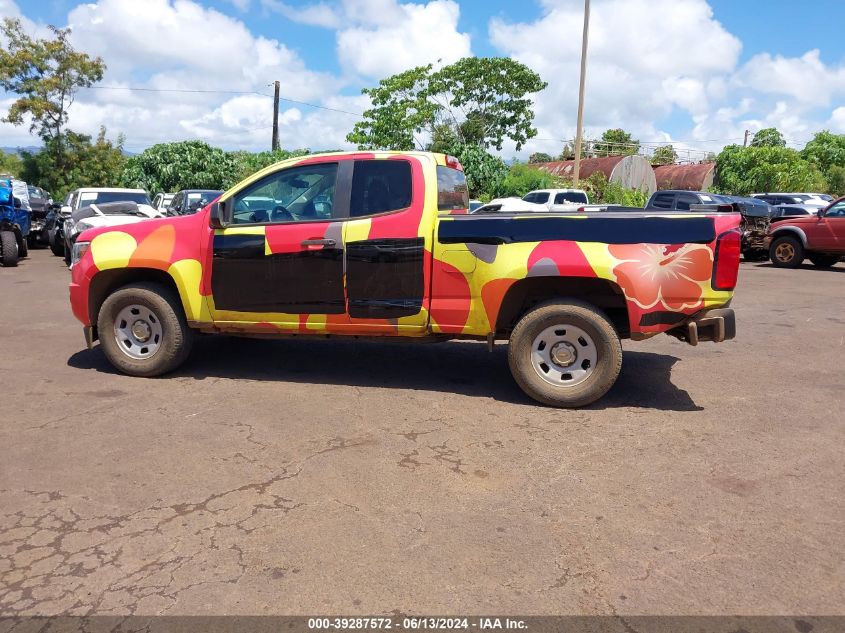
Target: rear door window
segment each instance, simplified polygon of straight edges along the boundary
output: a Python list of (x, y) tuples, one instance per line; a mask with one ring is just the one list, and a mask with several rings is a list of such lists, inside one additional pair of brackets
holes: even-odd
[(405, 209), (411, 206), (412, 196), (412, 175), (410, 162), (404, 160), (361, 160), (355, 162), (352, 184), (350, 207), (350, 217), (358, 217), (367, 216)]
[(674, 194), (657, 194), (654, 198), (651, 206), (656, 208), (665, 209), (672, 209), (674, 200)]
[(462, 171), (440, 165), (436, 168), (437, 175), (438, 193), (438, 210), (443, 211), (463, 210), (469, 208), (469, 202), (468, 189), (465, 175)]

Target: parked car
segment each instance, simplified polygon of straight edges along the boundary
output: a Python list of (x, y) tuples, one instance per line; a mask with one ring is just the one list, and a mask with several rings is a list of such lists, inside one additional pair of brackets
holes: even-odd
[(114, 202), (132, 202), (145, 207), (153, 211), (147, 192), (142, 189), (112, 188), (80, 188), (69, 193), (55, 218), (48, 228), (49, 244), (54, 255), (58, 256), (71, 257), (66, 248), (68, 241), (65, 224), (75, 210), (91, 204), (100, 204)]
[(25, 182), (8, 177), (0, 178), (0, 259), (4, 266), (17, 266), (19, 258), (27, 256), (28, 247), (27, 240), (32, 219), (28, 200), (24, 204), (24, 200), (16, 194), (28, 195)]
[(770, 220), (771, 206), (762, 199), (747, 197), (731, 196), (706, 192), (677, 190), (656, 191), (645, 205), (646, 210), (661, 211), (697, 211), (703, 207), (710, 208), (716, 211), (739, 212), (742, 218), (741, 222), (742, 240), (741, 250), (744, 257), (749, 260), (760, 260), (766, 258), (768, 251), (764, 243)]
[(80, 233), (91, 228), (121, 226), (155, 218), (164, 217), (164, 214), (147, 205), (133, 202), (109, 202), (111, 203), (91, 204), (74, 210), (64, 224), (65, 254), (66, 261), (69, 265), (73, 246)]
[(31, 212), (31, 226), (28, 241), (28, 245), (31, 249), (40, 244), (48, 245), (49, 237), (46, 227), (46, 218), (49, 211), (49, 207), (53, 202), (49, 193), (37, 186), (29, 185), (28, 189)]
[(174, 197), (176, 193), (169, 193), (159, 192), (154, 198), (151, 206), (156, 210), (165, 213), (170, 203)]
[[(469, 208), (464, 177), (457, 160), (439, 153), (375, 151), (320, 154), (280, 162), (242, 182), (196, 214), (82, 232), (74, 247), (70, 291), (72, 311), (82, 324), (88, 345), (98, 339), (105, 356), (119, 371), (136, 376), (156, 376), (175, 369), (187, 358), (196, 331), (268, 336), (328, 334), (442, 340), (453, 338), (510, 342), (509, 363), (516, 382), (531, 397), (550, 406), (584, 406), (603, 396), (616, 381), (622, 362), (621, 338), (645, 339), (662, 331), (694, 345), (702, 341), (721, 341), (735, 337), (735, 314), (728, 306), (737, 280), (740, 241), (738, 213), (677, 214), (662, 218), (646, 212), (571, 216), (548, 214), (447, 215), (444, 211)], [(455, 191), (463, 191), (464, 201), (455, 201)], [(414, 195), (428, 189), (434, 196)]]
[(166, 215), (189, 215), (195, 213), (200, 209), (220, 196), (223, 192), (219, 190), (190, 189), (180, 191), (175, 195), (167, 209)]
[(27, 256), (27, 238), (30, 230), (31, 214), (30, 210), (24, 207), (22, 200), (15, 195), (16, 188), (13, 179), (3, 177), (0, 181), (0, 261), (4, 266), (11, 267), (17, 266), (19, 259)]
[(794, 204), (813, 206), (817, 208), (824, 208), (831, 202), (819, 196), (827, 195), (825, 194), (795, 193), (753, 193), (751, 197), (762, 199), (771, 205)]
[(771, 222), (773, 222), (785, 219), (807, 216), (816, 214), (818, 210), (816, 206), (800, 205), (795, 204), (789, 205), (777, 205), (772, 207)]
[(472, 214), (507, 213), (520, 212), (534, 213), (535, 212), (544, 213), (549, 211), (546, 205), (528, 202), (521, 198), (515, 197), (507, 197), (494, 199), (489, 202), (484, 204), (472, 211)]
[(545, 189), (543, 190), (534, 190), (525, 195), (522, 199), (527, 202), (544, 205), (549, 210), (571, 211), (578, 207), (590, 204), (587, 194), (584, 190), (578, 189)]
[(836, 264), (845, 254), (845, 196), (833, 202), (824, 209), (818, 211), (812, 215), (788, 219), (773, 223), (770, 227), (766, 240), (772, 262), (776, 267), (797, 268), (807, 258), (817, 267), (828, 268)]

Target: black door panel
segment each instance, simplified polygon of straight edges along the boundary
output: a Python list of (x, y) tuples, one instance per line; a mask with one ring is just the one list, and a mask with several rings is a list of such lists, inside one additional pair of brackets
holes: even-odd
[(237, 235), (214, 235), (212, 290), (216, 309), (234, 311), (327, 314), (345, 313), (343, 285), (343, 249), (331, 248), (265, 255), (265, 235)]
[(424, 258), (424, 238), (384, 238), (347, 243), (347, 289), (349, 315), (354, 318), (396, 318), (418, 314), (422, 307), (424, 288), (423, 266)]

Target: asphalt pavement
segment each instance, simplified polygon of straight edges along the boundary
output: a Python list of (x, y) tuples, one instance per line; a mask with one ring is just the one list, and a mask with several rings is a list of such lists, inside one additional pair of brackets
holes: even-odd
[(68, 270), (47, 250), (36, 250), (16, 268), (0, 268), (0, 614), (366, 614), (401, 613), (570, 614), (842, 614), (845, 603), (845, 406), (845, 262), (829, 270), (784, 270), (743, 262), (737, 295), (738, 339), (692, 347), (666, 336), (639, 343), (627, 342), (621, 378), (606, 398), (588, 409), (569, 411), (538, 407), (521, 393), (508, 373), (505, 344), (489, 354), (484, 344), (202, 338), (185, 367), (163, 379), (139, 379), (116, 374), (98, 349), (89, 352), (67, 302)]

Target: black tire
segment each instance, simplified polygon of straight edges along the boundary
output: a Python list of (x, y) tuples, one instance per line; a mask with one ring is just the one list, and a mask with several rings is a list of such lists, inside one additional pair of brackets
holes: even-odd
[(50, 243), (50, 247), (51, 251), (55, 256), (60, 257), (64, 257), (64, 247), (63, 242), (59, 241), (60, 240), (54, 238)]
[(770, 260), (775, 267), (786, 268), (796, 268), (801, 265), (805, 257), (805, 252), (802, 244), (799, 239), (791, 236), (782, 236), (775, 239), (772, 243), (769, 250)]
[(0, 234), (0, 259), (5, 267), (14, 267), (18, 265), (19, 255), (19, 248), (15, 233), (11, 231), (2, 231)]
[[(510, 337), (508, 360), (513, 377), (524, 392), (533, 399), (549, 406), (571, 408), (589, 405), (605, 395), (617, 380), (622, 364), (622, 349), (618, 335), (611, 322), (601, 310), (588, 303), (574, 299), (550, 301), (535, 307), (524, 315), (516, 325)], [(595, 364), (584, 381), (574, 385), (554, 385), (541, 376), (532, 361), (533, 347), (536, 338), (547, 329), (559, 325), (563, 329), (568, 325), (580, 328), (592, 338), (597, 352)]]
[(807, 257), (816, 267), (823, 268), (829, 268), (835, 265), (840, 260), (840, 256), (834, 255), (812, 254)]
[(24, 258), (28, 257), (28, 237), (26, 238), (22, 238), (19, 244), (19, 258)]
[(28, 249), (36, 249), (38, 245), (38, 235), (31, 232), (26, 239)]
[[(132, 376), (149, 377), (159, 376), (173, 370), (183, 363), (190, 353), (194, 337), (193, 331), (188, 327), (179, 298), (173, 291), (159, 284), (148, 282), (142, 282), (123, 287), (110, 294), (101, 306), (97, 321), (98, 333), (100, 344), (108, 360), (121, 372)], [(122, 348), (115, 335), (115, 321), (121, 310), (134, 305), (142, 306), (153, 312), (157, 317), (161, 325), (162, 331), (160, 346), (154, 354), (144, 359), (136, 359), (129, 356)]]

